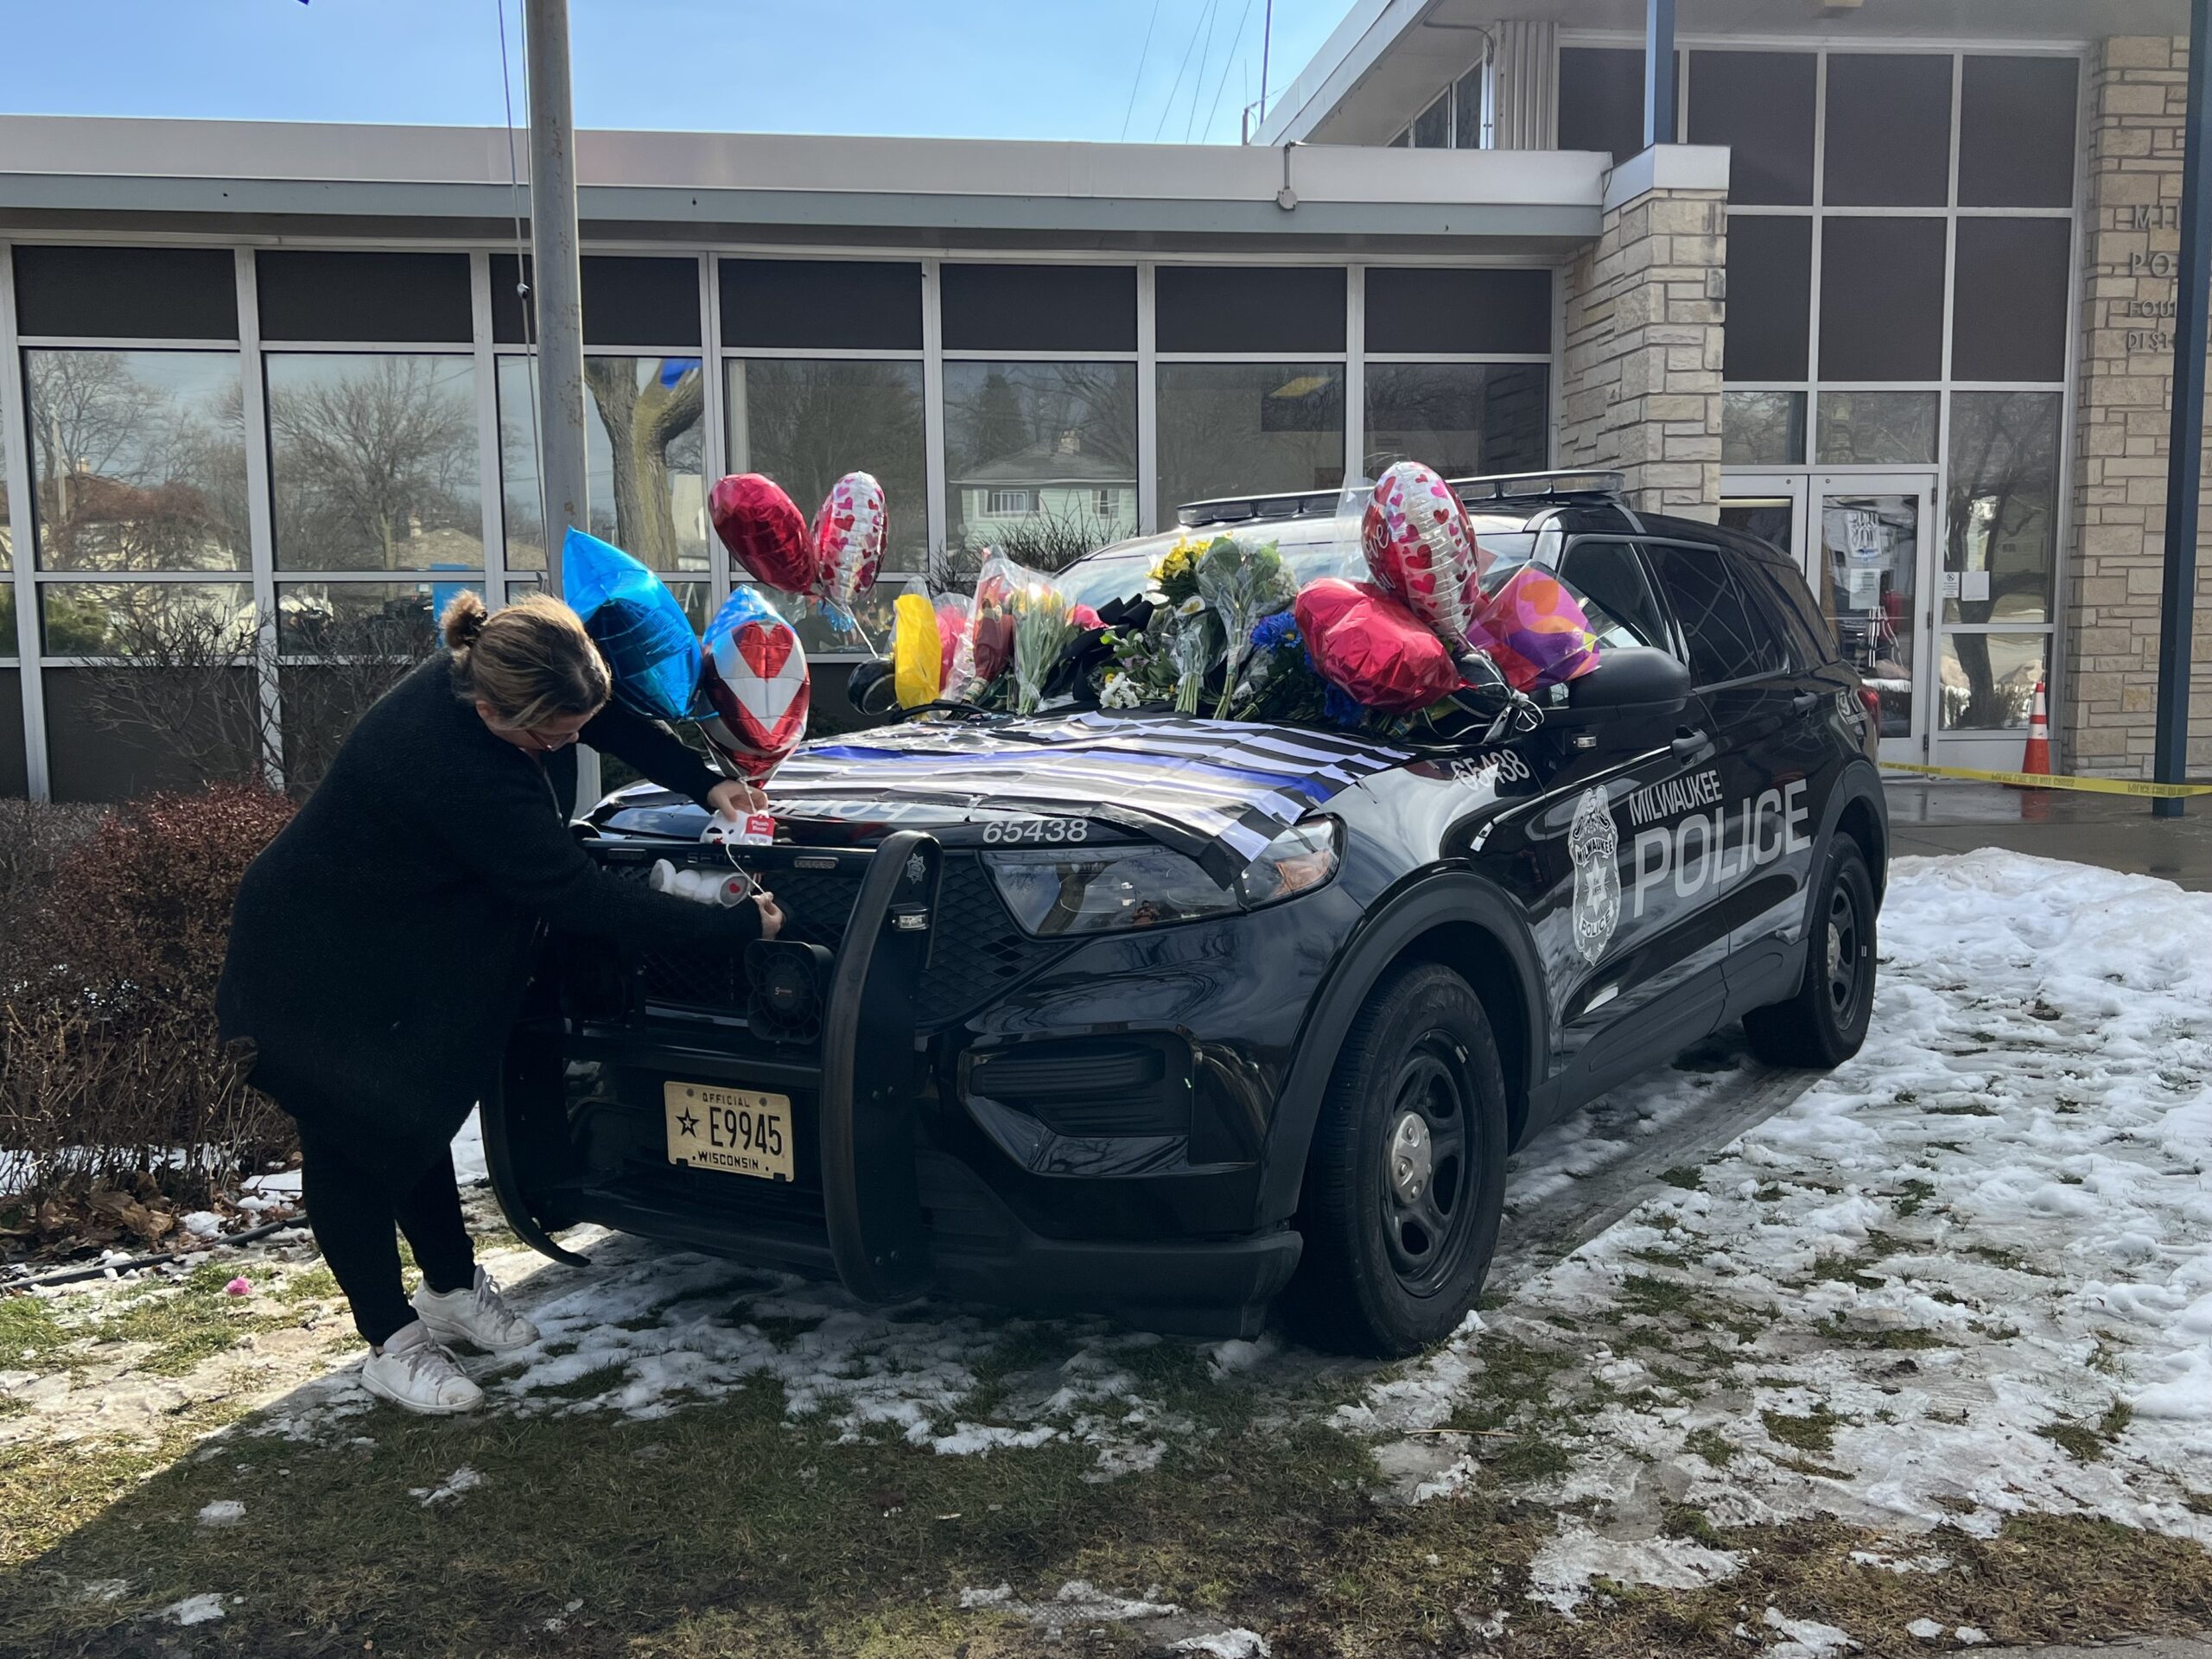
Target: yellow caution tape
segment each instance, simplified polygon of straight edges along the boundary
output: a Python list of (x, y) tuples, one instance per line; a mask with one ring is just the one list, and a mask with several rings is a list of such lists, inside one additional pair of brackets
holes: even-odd
[(1976, 780), (2028, 788), (2046, 788), (2157, 798), (2171, 798), (2212, 795), (2212, 785), (2190, 784), (2178, 785), (2133, 780), (1945, 767), (1885, 760), (1878, 763), (1885, 768), (1936, 777)]

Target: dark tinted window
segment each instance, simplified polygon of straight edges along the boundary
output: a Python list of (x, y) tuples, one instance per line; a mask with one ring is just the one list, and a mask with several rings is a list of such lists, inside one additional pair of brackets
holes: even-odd
[(1810, 318), (1812, 219), (1733, 214), (1729, 217), (1726, 261), (1727, 301), (1724, 339), (1724, 379), (1742, 381), (1800, 380), (1807, 378)]
[(1948, 200), (1953, 61), (1949, 56), (1891, 54), (1835, 54), (1827, 59), (1824, 200), (1829, 206), (1942, 206)]
[(1452, 130), (1452, 109), (1449, 93), (1439, 96), (1413, 123), (1413, 143), (1417, 148), (1439, 149), (1449, 147)]
[(1966, 206), (2065, 207), (2072, 203), (2077, 145), (2076, 111), (2078, 63), (2073, 57), (1967, 57), (1962, 66), (1959, 149), (1959, 200)]
[(1688, 117), (1688, 143), (1731, 147), (1728, 198), (1734, 203), (1805, 205), (1812, 200), (1816, 56), (1810, 53), (1704, 51), (1691, 54)]
[(1940, 218), (1902, 219), (1830, 216), (1823, 220), (1820, 376), (1827, 381), (1932, 380), (1941, 378), (1945, 225)]
[(278, 250), (257, 254), (257, 274), (262, 333), (266, 340), (469, 342), (474, 334), (468, 262), (465, 253), (372, 252)]
[(229, 249), (152, 249), (18, 245), (14, 251), (19, 331), (23, 334), (175, 339), (234, 339), (238, 336), (237, 276), (235, 257)]
[(720, 263), (722, 338), (727, 346), (776, 347), (815, 346), (918, 351), (921, 345), (921, 269), (918, 264), (897, 262), (723, 259)]
[(1577, 542), (1568, 550), (1560, 565), (1560, 577), (1577, 594), (1602, 644), (1653, 645), (1672, 650), (1672, 640), (1648, 574), (1633, 545), (1625, 542), (1592, 539)]
[(1135, 351), (1136, 343), (1135, 269), (1120, 266), (998, 265), (947, 264), (941, 270), (943, 344), (950, 350), (1039, 350)]
[(1560, 149), (1603, 150), (1622, 160), (1643, 151), (1644, 55), (1640, 48), (1567, 48), (1559, 51), (1558, 145)]
[(1551, 347), (1553, 308), (1551, 273), (1540, 270), (1370, 267), (1366, 276), (1366, 349), (1371, 353), (1547, 353)]
[(1155, 274), (1157, 348), (1166, 353), (1343, 351), (1345, 331), (1345, 273), (1341, 267), (1229, 267), (1162, 265)]
[(2002, 381), (2056, 381), (2064, 378), (2071, 224), (2067, 219), (1960, 219), (1957, 229), (1955, 292), (1973, 301), (1954, 306), (1951, 375), (1956, 379)]
[(1688, 664), (1694, 684), (1707, 686), (1778, 671), (1786, 664), (1772, 625), (1748, 603), (1728, 556), (1716, 549), (1654, 543), (1646, 546), (1676, 620), (1681, 623), (1688, 645)]
[[(21, 798), (28, 793), (28, 773), (23, 735), (21, 671), (12, 664), (0, 670), (0, 796)], [(5, 619), (12, 625), (11, 613)]]
[(1796, 568), (1766, 558), (1745, 556), (1736, 567), (1745, 574), (1767, 611), (1778, 620), (1795, 652), (1805, 664), (1817, 664), (1835, 660), (1837, 651), (1833, 631)]
[[(592, 256), (582, 258), (581, 272), (583, 330), (588, 346), (698, 346), (702, 340), (697, 261), (690, 259), (648, 257)], [(501, 343), (521, 343), (536, 339), (534, 315), (524, 330), (524, 302), (516, 291), (517, 261), (513, 255), (493, 255), (490, 276), (494, 339)]]

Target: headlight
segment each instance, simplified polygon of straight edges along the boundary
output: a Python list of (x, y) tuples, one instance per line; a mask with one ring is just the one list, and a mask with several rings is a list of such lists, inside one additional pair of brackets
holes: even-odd
[(1192, 859), (1160, 847), (1144, 844), (989, 850), (982, 855), (1004, 902), (1025, 931), (1044, 937), (1084, 934), (1160, 925), (1258, 909), (1323, 886), (1334, 876), (1339, 860), (1340, 828), (1335, 819), (1324, 817), (1306, 821), (1280, 834), (1230, 886), (1222, 886)]

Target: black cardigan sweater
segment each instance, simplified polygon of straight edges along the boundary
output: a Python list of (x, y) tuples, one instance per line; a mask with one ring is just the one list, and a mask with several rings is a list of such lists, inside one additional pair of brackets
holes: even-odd
[[(569, 832), (578, 780), (575, 748), (535, 755), (497, 737), (455, 693), (443, 651), (410, 674), (364, 715), (297, 816), (248, 868), (236, 901), (217, 1005), (222, 1036), (253, 1045), (252, 1081), (298, 1117), (402, 1168), (429, 1159), (492, 1089), (527, 979), (537, 924), (569, 935), (741, 948), (760, 931), (755, 906), (721, 908), (662, 894), (602, 873)], [(719, 779), (666, 729), (610, 704), (583, 728), (583, 741), (701, 803)]]

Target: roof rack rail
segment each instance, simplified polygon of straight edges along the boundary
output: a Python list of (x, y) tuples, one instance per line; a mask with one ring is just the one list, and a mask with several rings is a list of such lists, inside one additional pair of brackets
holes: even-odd
[[(1617, 500), (1625, 493), (1626, 478), (1618, 470), (1570, 469), (1465, 477), (1446, 480), (1465, 504), (1535, 499), (1596, 499)], [(1177, 523), (1183, 527), (1307, 518), (1335, 513), (1344, 493), (1339, 489), (1210, 498), (1181, 505), (1177, 510)]]
[(1448, 483), (1465, 502), (1571, 497), (1618, 498), (1625, 493), (1625, 475), (1619, 471), (1585, 468), (1485, 475), (1449, 480)]

